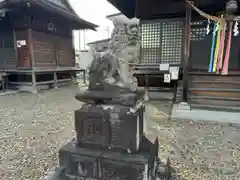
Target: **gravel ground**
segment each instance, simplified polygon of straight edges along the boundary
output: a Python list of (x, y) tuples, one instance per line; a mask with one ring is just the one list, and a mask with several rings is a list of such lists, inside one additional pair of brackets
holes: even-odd
[[(171, 164), (177, 173), (179, 180), (240, 180), (240, 126), (238, 125), (216, 123), (204, 122), (182, 121), (171, 121), (167, 120), (168, 117), (164, 116), (158, 111), (153, 112), (156, 106), (151, 104), (150, 111), (152, 115), (148, 118), (148, 123), (147, 134), (149, 138), (153, 140), (157, 133), (160, 143), (160, 157), (163, 159), (170, 157)], [(158, 106), (157, 109), (161, 109), (164, 113), (169, 112), (163, 104)]]
[(46, 170), (53, 167), (57, 164), (57, 153), (59, 148), (74, 137), (73, 113), (75, 109), (80, 107), (81, 103), (75, 100), (74, 96), (79, 89), (74, 87), (70, 87), (66, 88), (62, 88), (55, 90), (51, 90), (39, 93), (38, 95), (27, 93), (19, 93), (14, 95), (0, 96), (0, 175), (0, 180), (40, 180)]
[[(41, 180), (45, 171), (57, 165), (57, 153), (59, 148), (75, 136), (73, 114), (74, 110), (80, 107), (81, 103), (74, 99), (74, 95), (80, 89), (75, 87), (70, 87), (54, 90), (49, 90), (36, 95), (28, 93), (21, 93), (13, 95), (0, 96), (0, 180)], [(200, 122), (182, 121), (166, 121), (169, 105), (162, 105), (159, 107), (163, 112), (158, 111), (150, 112), (151, 116), (148, 117), (147, 134), (150, 139), (158, 135), (161, 143), (160, 150), (160, 157), (163, 159), (169, 156), (173, 166), (179, 175), (179, 180), (212, 180), (214, 176), (216, 180), (238, 180), (237, 175), (240, 171), (240, 127), (235, 125)]]

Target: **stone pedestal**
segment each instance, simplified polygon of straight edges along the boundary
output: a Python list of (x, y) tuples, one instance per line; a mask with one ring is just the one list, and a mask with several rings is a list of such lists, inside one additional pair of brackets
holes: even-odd
[(61, 180), (79, 179), (90, 180), (138, 180), (150, 180), (154, 175), (154, 165), (152, 156), (153, 156), (150, 152), (146, 152), (142, 151), (134, 154), (129, 154), (118, 152), (114, 152), (107, 150), (94, 149), (84, 148), (79, 147), (76, 142), (72, 141), (60, 149), (59, 153), (60, 161), (60, 167), (65, 167), (60, 169), (62, 169)]
[(108, 149), (125, 152), (129, 153), (138, 151), (143, 137), (143, 117), (144, 109), (142, 105), (137, 109), (133, 109), (136, 107), (130, 106), (115, 105), (95, 104), (84, 104), (79, 110), (75, 111), (75, 126), (77, 134), (77, 140), (79, 145), (83, 147), (88, 147), (97, 148)]
[(149, 141), (144, 135), (144, 107), (141, 103), (134, 106), (129, 106), (118, 104), (93, 104), (85, 103), (80, 109), (75, 111), (75, 126), (77, 135), (76, 139), (64, 146), (59, 151), (59, 166), (54, 173), (48, 174), (44, 180), (74, 180), (78, 179), (89, 180), (152, 180), (156, 179), (157, 170), (159, 161), (158, 156), (158, 148), (159, 146), (157, 138), (154, 144)]
[(140, 93), (121, 93), (121, 92), (110, 94), (104, 92), (95, 92), (87, 90), (83, 93), (76, 95), (76, 99), (86, 102), (81, 107), (81, 108), (75, 111), (75, 118), (76, 140), (69, 143), (60, 149), (59, 154), (59, 166), (55, 172), (50, 176), (45, 180), (50, 180), (50, 177), (54, 180), (74, 180), (78, 179), (91, 180), (156, 180), (158, 156), (158, 139), (153, 145), (144, 135), (144, 114), (145, 108), (141, 102), (144, 98), (144, 94)]

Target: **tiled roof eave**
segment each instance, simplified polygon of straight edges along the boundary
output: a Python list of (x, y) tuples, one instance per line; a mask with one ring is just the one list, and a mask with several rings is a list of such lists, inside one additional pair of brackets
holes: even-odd
[(34, 3), (38, 5), (44, 7), (42, 8), (46, 8), (54, 10), (58, 13), (82, 25), (84, 25), (89, 28), (86, 29), (90, 29), (95, 30), (98, 26), (83, 19), (82, 19), (74, 12), (67, 11), (60, 7), (56, 8), (56, 5), (48, 1), (32, 0), (30, 0)]
[(70, 20), (71, 20), (78, 24), (79, 27), (83, 27), (83, 29), (87, 29), (96, 30), (96, 29), (98, 26), (83, 19), (78, 16), (75, 11), (71, 8), (72, 9), (68, 11), (61, 7), (57, 6), (49, 1), (45, 0), (7, 0), (9, 1), (4, 1), (0, 3), (0, 8), (3, 8), (8, 6), (9, 5), (20, 4), (28, 2), (30, 2), (50, 11), (54, 11), (60, 15), (69, 19)]

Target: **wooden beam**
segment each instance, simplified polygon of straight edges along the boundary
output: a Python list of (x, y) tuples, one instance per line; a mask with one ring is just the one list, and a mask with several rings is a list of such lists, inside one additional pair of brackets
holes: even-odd
[(32, 40), (32, 30), (30, 27), (28, 30), (28, 45), (29, 51), (30, 65), (32, 68), (33, 69), (35, 69), (35, 61), (34, 52)]
[(18, 54), (17, 41), (16, 32), (14, 28), (13, 30), (13, 37), (14, 49), (14, 53), (16, 62), (16, 66), (14, 67), (17, 67), (19, 62), (18, 61)]
[(37, 84), (36, 79), (36, 75), (34, 71), (32, 71), (32, 86), (35, 91)]
[[(137, 17), (141, 19), (154, 19), (169, 18), (180, 17), (184, 17), (186, 12), (185, 4), (186, 4), (185, 0), (157, 0), (147, 0), (149, 1), (143, 0), (138, 0), (136, 9)], [(220, 11), (224, 10), (225, 6), (225, 1), (223, 0), (213, 1), (215, 0), (200, 0), (195, 2), (195, 5), (205, 12), (211, 14), (215, 14)], [(194, 10), (192, 16), (195, 15)]]
[(163, 18), (167, 16), (165, 15), (171, 15), (175, 14), (184, 13), (185, 11), (185, 3), (181, 1), (179, 2), (160, 1), (152, 0), (144, 1), (146, 0), (139, 0), (137, 4), (137, 17), (143, 19), (152, 19)]
[(29, 55), (30, 62), (30, 66), (34, 71), (35, 65), (34, 52), (32, 40), (33, 37), (31, 36), (33, 36), (32, 31), (32, 24), (33, 18), (32, 14), (28, 12), (28, 27), (27, 36), (27, 40)]
[(190, 48), (190, 43), (191, 33), (190, 35), (191, 29), (191, 20), (192, 10), (189, 4), (186, 4), (186, 14), (185, 31), (185, 49), (184, 54), (183, 71), (183, 102), (187, 102), (188, 98), (188, 78), (189, 66)]
[(54, 72), (54, 88), (58, 88), (58, 81), (57, 76), (57, 72)]

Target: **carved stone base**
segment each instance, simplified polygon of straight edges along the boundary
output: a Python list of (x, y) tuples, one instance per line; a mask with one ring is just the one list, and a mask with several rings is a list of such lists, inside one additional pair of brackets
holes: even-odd
[(134, 154), (126, 154), (115, 152), (100, 150), (85, 149), (77, 146), (74, 142), (70, 142), (70, 143), (61, 148), (59, 152), (60, 164), (60, 168), (58, 168), (55, 175), (53, 174), (49, 175), (47, 180), (51, 180), (50, 177), (51, 176), (53, 180), (71, 180), (75, 179), (94, 180), (151, 180), (155, 179), (155, 172), (153, 172), (154, 168), (154, 164), (152, 156), (155, 156), (149, 152), (141, 152)]

